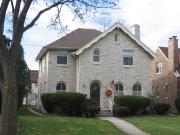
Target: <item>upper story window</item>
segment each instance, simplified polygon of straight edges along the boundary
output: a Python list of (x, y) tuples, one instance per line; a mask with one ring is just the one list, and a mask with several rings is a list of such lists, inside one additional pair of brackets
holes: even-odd
[(133, 95), (136, 96), (141, 96), (142, 95), (141, 90), (142, 92), (141, 85), (138, 83), (137, 83), (133, 85)]
[(65, 51), (63, 51), (59, 53), (57, 57), (57, 64), (67, 64), (67, 52)]
[(66, 86), (64, 82), (61, 82), (57, 84), (56, 89), (57, 92), (65, 92), (66, 90)]
[(122, 84), (120, 83), (119, 83), (115, 85), (116, 87), (116, 95), (123, 95), (123, 90), (124, 88)]
[(123, 65), (133, 65), (133, 51), (129, 50), (124, 50), (123, 53)]
[(118, 40), (118, 33), (115, 33), (114, 36), (114, 42), (118, 42), (119, 38)]
[(93, 62), (99, 62), (100, 60), (100, 52), (98, 48), (94, 50), (93, 53)]
[(162, 69), (163, 63), (161, 62), (157, 62), (156, 65), (156, 73), (162, 74), (160, 73), (162, 73)]

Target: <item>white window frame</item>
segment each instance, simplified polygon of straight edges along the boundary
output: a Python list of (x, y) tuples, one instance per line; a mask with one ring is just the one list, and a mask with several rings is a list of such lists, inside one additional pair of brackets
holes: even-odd
[[(56, 59), (57, 66), (58, 65), (68, 65), (68, 52), (66, 51), (60, 51), (57, 56)], [(58, 57), (66, 57), (66, 63), (58, 63)], [(67, 55), (64, 55), (65, 54)]]
[[(97, 48), (93, 50), (93, 58), (92, 59), (93, 63), (100, 63), (100, 50), (101, 49)], [(98, 57), (98, 61), (93, 61), (95, 60), (94, 57)], [(95, 51), (98, 51), (98, 54), (95, 54)]]
[[(67, 84), (63, 81), (61, 81), (57, 83), (56, 88), (56, 92), (66, 92), (67, 88)], [(59, 85), (60, 84), (64, 84), (65, 85), (65, 89), (62, 89), (62, 85), (59, 91), (57, 88), (57, 85)]]
[[(132, 88), (132, 95), (135, 96), (142, 96), (142, 85), (139, 83), (135, 83)], [(137, 85), (139, 85), (141, 89), (140, 91), (138, 90), (134, 90), (134, 86)]]
[[(115, 95), (119, 96), (122, 95), (120, 96), (124, 95), (124, 86), (121, 82), (117, 82), (119, 83), (115, 84), (115, 87), (117, 84), (118, 88), (118, 89), (116, 89)], [(122, 85), (123, 89), (122, 92), (120, 89), (119, 91), (119, 85)]]
[(163, 62), (156, 62), (156, 74), (162, 74), (163, 70)]
[[(122, 60), (123, 66), (133, 66), (134, 64), (134, 51), (132, 50), (123, 50), (123, 59)], [(130, 56), (130, 54), (128, 54), (126, 54), (130, 52), (131, 53), (132, 57), (131, 55), (132, 58), (132, 64), (125, 64), (124, 62), (124, 58), (127, 57), (128, 57), (128, 55)]]

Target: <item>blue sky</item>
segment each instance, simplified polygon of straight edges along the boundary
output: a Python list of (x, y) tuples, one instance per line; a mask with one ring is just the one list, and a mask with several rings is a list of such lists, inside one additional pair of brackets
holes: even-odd
[[(167, 46), (167, 42), (169, 37), (175, 35), (180, 37), (180, 7), (179, 9), (180, 1), (178, 0), (170, 0), (172, 1), (166, 0), (120, 0), (119, 10), (110, 11), (110, 15), (102, 15), (104, 16), (96, 15), (95, 17), (91, 16), (85, 17), (85, 23), (78, 20), (72, 21), (73, 16), (68, 9), (64, 9), (62, 18), (64, 24), (67, 24), (69, 32), (76, 29), (80, 27), (83, 28), (94, 28), (102, 31), (110, 26), (115, 22), (120, 21), (123, 23), (133, 32), (133, 29), (130, 27), (134, 24), (139, 24), (141, 27), (141, 40), (150, 48), (155, 51), (158, 46)], [(30, 30), (25, 33), (22, 40), (22, 44), (24, 48), (25, 52), (25, 58), (27, 62), (30, 69), (38, 69), (38, 64), (35, 60), (35, 58), (42, 47), (56, 40), (62, 36), (62, 34), (58, 34), (58, 31), (54, 31), (47, 28), (49, 22), (49, 18), (52, 16), (55, 11), (52, 10), (46, 14), (41, 17), (37, 23), (37, 25)], [(35, 15), (34, 11), (29, 12), (29, 16)]]

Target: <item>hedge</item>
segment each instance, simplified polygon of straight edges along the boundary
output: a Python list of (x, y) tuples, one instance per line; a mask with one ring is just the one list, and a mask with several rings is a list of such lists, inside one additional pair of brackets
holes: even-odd
[(41, 97), (42, 103), (43, 105), (45, 110), (49, 113), (54, 113), (68, 115), (76, 115), (74, 116), (80, 115), (82, 114), (81, 105), (85, 102), (86, 96), (85, 94), (70, 92), (64, 93), (66, 92), (61, 92), (63, 93), (47, 93), (42, 95)]
[(180, 96), (176, 98), (175, 101), (175, 105), (178, 112), (180, 112)]
[(130, 109), (126, 106), (122, 106), (114, 104), (113, 107), (113, 116), (128, 116), (130, 113)]
[(99, 105), (97, 101), (92, 99), (86, 99), (86, 101), (82, 104), (81, 109), (82, 107), (81, 111), (82, 110), (84, 116), (89, 117), (95, 117), (95, 114), (99, 113), (100, 109)]
[(170, 109), (170, 104), (162, 103), (158, 103), (154, 105), (154, 109), (156, 113), (156, 114), (163, 115)]
[(122, 106), (126, 106), (130, 109), (131, 113), (135, 114), (136, 113), (140, 111), (143, 111), (150, 105), (151, 101), (149, 98), (140, 96), (130, 96), (126, 95), (128, 96), (116, 96), (114, 100), (115, 102), (115, 104)]

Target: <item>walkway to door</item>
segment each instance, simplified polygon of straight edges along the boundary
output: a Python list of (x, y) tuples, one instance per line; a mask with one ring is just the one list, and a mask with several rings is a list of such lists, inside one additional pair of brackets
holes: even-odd
[(138, 128), (132, 124), (129, 123), (119, 118), (113, 117), (98, 117), (103, 120), (107, 120), (114, 124), (114, 125), (122, 131), (128, 134), (129, 135), (151, 135), (147, 133)]

